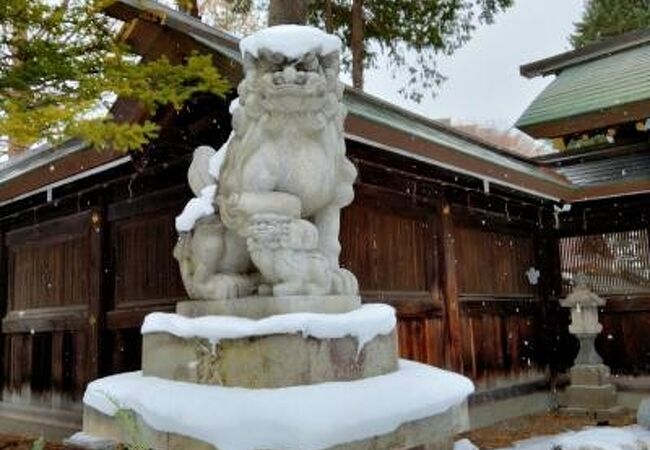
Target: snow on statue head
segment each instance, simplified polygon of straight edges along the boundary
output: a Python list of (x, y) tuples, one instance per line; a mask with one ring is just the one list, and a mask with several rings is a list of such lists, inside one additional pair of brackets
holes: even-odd
[(274, 296), (357, 294), (358, 288), (354, 275), (339, 267), (339, 232), (340, 210), (353, 200), (353, 184), (357, 170), (346, 157), (343, 130), (345, 108), (341, 102), (343, 90), (338, 80), (340, 43), (338, 38), (311, 27), (284, 25), (263, 30), (242, 40), (240, 44), (244, 61), (245, 77), (238, 89), (240, 99), (232, 104), (233, 132), (228, 142), (217, 152), (207, 147), (198, 147), (188, 173), (189, 184), (197, 197), (190, 201), (177, 221), (180, 238), (174, 253), (179, 262), (185, 286), (191, 298), (212, 300), (225, 299), (257, 294)]
[[(266, 29), (242, 40), (240, 45), (244, 62), (245, 78), (239, 87), (240, 105), (245, 106), (249, 114), (277, 114), (281, 116), (288, 114), (295, 114), (292, 120), (304, 118), (305, 125), (311, 122), (319, 128), (326, 125), (324, 120), (332, 118), (341, 112), (340, 102), (343, 90), (338, 78), (341, 42), (338, 38), (314, 28), (292, 25), (286, 25)], [(238, 125), (238, 115), (235, 111), (235, 125)]]

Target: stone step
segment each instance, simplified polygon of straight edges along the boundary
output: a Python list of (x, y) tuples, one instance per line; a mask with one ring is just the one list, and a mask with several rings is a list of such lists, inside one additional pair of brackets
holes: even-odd
[(561, 407), (559, 410), (560, 413), (565, 415), (577, 417), (587, 417), (593, 420), (599, 421), (609, 421), (626, 413), (627, 411), (625, 407), (617, 405), (609, 408), (599, 409), (576, 407)]
[(260, 388), (274, 388), (322, 383), (332, 381), (349, 381), (386, 374), (397, 370), (398, 354), (395, 311), (388, 305), (368, 304), (349, 312), (336, 314), (314, 313), (297, 313), (278, 315), (257, 320), (231, 316), (208, 316), (190, 318), (177, 314), (154, 313), (147, 316), (142, 328), (143, 338), (142, 365), (143, 374), (171, 380), (231, 387)]
[(398, 357), (396, 332), (377, 336), (359, 350), (356, 338), (318, 339), (295, 334), (286, 334), (221, 340), (218, 345), (211, 344), (207, 339), (181, 338), (168, 333), (151, 333), (143, 335), (142, 369), (144, 375), (179, 381), (235, 387), (258, 388), (273, 388), (320, 383), (331, 381), (347, 381), (382, 375), (396, 370)]
[(139, 444), (141, 448), (157, 450), (215, 450), (221, 448), (233, 448), (233, 442), (241, 449), (281, 449), (373, 450), (400, 449), (453, 450), (453, 436), (468, 427), (466, 399), (473, 390), (472, 382), (460, 375), (410, 361), (401, 360), (397, 371), (387, 375), (362, 380), (278, 389), (255, 390), (190, 384), (148, 377), (136, 372), (107, 377), (90, 383), (84, 397), (83, 434), (106, 440)]
[(611, 384), (600, 386), (572, 385), (567, 387), (561, 400), (561, 406), (584, 408), (601, 409), (610, 408), (616, 406), (617, 400), (617, 395), (615, 386)]

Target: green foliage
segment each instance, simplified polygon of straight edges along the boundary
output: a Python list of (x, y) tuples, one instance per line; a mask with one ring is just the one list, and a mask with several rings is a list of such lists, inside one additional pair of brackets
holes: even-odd
[(575, 32), (570, 38), (571, 43), (576, 49), (598, 41), (632, 31), (646, 28), (650, 28), (650, 0), (590, 0), (587, 5), (581, 21), (575, 24)]
[(31, 450), (44, 450), (45, 448), (46, 441), (45, 440), (43, 437), (40, 437), (32, 443)]
[[(451, 54), (468, 41), (479, 23), (492, 23), (496, 14), (513, 5), (513, 0), (363, 0), (365, 22), (364, 39), (366, 66), (376, 66), (378, 53), (386, 54), (395, 74), (406, 70), (410, 78), (401, 93), (415, 101), (420, 101), (426, 93), (434, 94), (436, 86), (444, 80), (444, 76), (437, 70), (436, 57), (440, 54)], [(347, 46), (351, 47), (351, 20), (352, 0), (331, 0), (331, 22), (329, 28), (343, 39)], [(316, 0), (311, 3), (311, 14), (310, 21), (314, 24), (322, 26), (327, 22), (325, 0)], [(406, 57), (410, 55), (416, 56), (411, 61)]]
[(126, 441), (125, 445), (128, 450), (149, 450), (149, 446), (145, 443), (135, 414), (133, 411), (123, 408), (117, 399), (108, 394), (104, 393), (107, 399), (113, 404), (116, 409), (116, 411), (113, 417), (123, 434)]
[(134, 412), (124, 409), (118, 409), (115, 414), (114, 417), (125, 436), (126, 440), (126, 446), (128, 450), (149, 450), (148, 446), (144, 441), (135, 416)]
[[(496, 15), (511, 6), (515, 0), (362, 0), (364, 13), (364, 41), (365, 67), (377, 67), (380, 53), (385, 55), (394, 76), (408, 73), (408, 79), (400, 93), (412, 100), (419, 101), (427, 94), (434, 95), (437, 87), (445, 78), (438, 70), (436, 63), (439, 54), (449, 55), (468, 42), (478, 25), (492, 23)], [(350, 51), (352, 44), (352, 3), (361, 0), (295, 0), (308, 2), (309, 8), (308, 22), (323, 29), (331, 30), (341, 38)], [(222, 0), (234, 5), (239, 12), (246, 13), (256, 7), (268, 4), (269, 0)], [(351, 55), (349, 51), (344, 57), (344, 64), (351, 67)]]
[(105, 114), (110, 98), (118, 97), (135, 100), (152, 113), (160, 106), (168, 104), (179, 110), (184, 102), (198, 92), (210, 92), (222, 96), (231, 88), (214, 67), (209, 56), (191, 55), (182, 65), (175, 65), (165, 58), (154, 61), (140, 63), (117, 38), (117, 24), (101, 12), (111, 1), (105, 0), (3, 0), (0, 12), (0, 136), (8, 137), (14, 149), (25, 148), (44, 138), (52, 143), (74, 135), (87, 140), (98, 148), (109, 148), (117, 150), (135, 150), (158, 135), (158, 125), (148, 121), (141, 124), (114, 123)]

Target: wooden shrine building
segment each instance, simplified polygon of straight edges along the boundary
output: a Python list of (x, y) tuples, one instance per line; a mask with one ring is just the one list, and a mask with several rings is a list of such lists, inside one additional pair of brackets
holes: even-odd
[[(470, 400), (471, 411), (496, 402), (506, 402), (490, 419), (547, 408), (552, 400), (549, 388), (563, 379), (557, 375), (569, 366), (577, 348), (567, 331), (568, 316), (557, 304), (576, 271), (587, 271), (609, 302), (604, 313), (605, 331), (599, 345), (605, 359), (630, 392), (650, 389), (650, 370), (650, 268), (647, 215), (650, 204), (650, 180), (648, 168), (647, 118), (650, 114), (650, 93), (635, 101), (634, 117), (598, 106), (593, 112), (533, 114), (537, 99), (518, 125), (536, 137), (559, 138), (569, 148), (577, 136), (605, 133), (606, 142), (596, 148), (582, 146), (537, 159), (525, 158), (435, 121), (429, 120), (349, 88), (344, 96), (349, 112), (345, 130), (349, 155), (359, 170), (355, 202), (344, 211), (342, 223), (342, 263), (359, 277), (364, 302), (387, 302), (398, 309), (400, 352), (406, 357), (462, 372), (477, 382), (478, 391)], [(146, 313), (171, 310), (185, 294), (172, 253), (176, 238), (174, 219), (191, 196), (185, 177), (193, 149), (199, 145), (221, 146), (230, 133), (229, 103), (235, 96), (234, 90), (226, 100), (207, 95), (197, 96), (179, 112), (163, 108), (152, 118), (162, 125), (161, 137), (141, 152), (129, 154), (101, 153), (73, 140), (58, 147), (31, 150), (0, 166), (0, 311), (3, 317), (0, 338), (0, 431), (14, 430), (18, 421), (22, 430), (61, 436), (80, 426), (80, 398), (87, 382), (99, 376), (140, 368), (140, 326)], [(150, 0), (117, 0), (106, 12), (124, 23), (122, 38), (146, 60), (165, 56), (177, 63), (193, 52), (210, 54), (221, 73), (236, 87), (242, 75), (237, 39)], [(555, 84), (584, 65), (601, 64), (619, 54), (599, 47), (528, 66), (527, 75), (557, 73)], [(125, 99), (118, 99), (112, 113), (120, 120), (142, 120), (146, 113)], [(620, 52), (650, 50), (647, 36), (620, 47)], [(610, 128), (616, 129), (613, 143), (606, 141)], [(601, 121), (583, 117), (595, 113)], [(583, 125), (597, 122), (595, 130)]]

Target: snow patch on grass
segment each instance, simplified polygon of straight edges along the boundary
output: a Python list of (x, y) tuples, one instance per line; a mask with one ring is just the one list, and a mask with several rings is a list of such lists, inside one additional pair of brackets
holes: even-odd
[(551, 436), (542, 436), (516, 442), (514, 446), (506, 450), (646, 450), (650, 448), (650, 430), (637, 425), (625, 427), (589, 427), (579, 431), (573, 431)]

